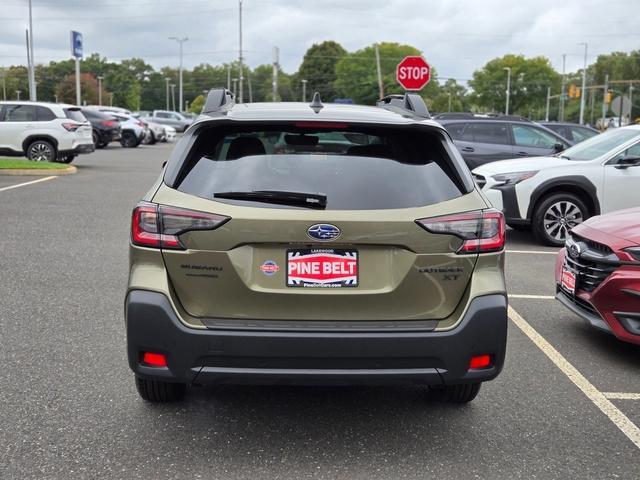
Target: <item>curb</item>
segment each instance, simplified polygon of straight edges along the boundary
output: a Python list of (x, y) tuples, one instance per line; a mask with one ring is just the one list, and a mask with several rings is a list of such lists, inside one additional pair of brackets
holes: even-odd
[(57, 176), (68, 175), (77, 173), (77, 167), (73, 166), (68, 167), (63, 169), (0, 169), (0, 176), (6, 175), (7, 176)]

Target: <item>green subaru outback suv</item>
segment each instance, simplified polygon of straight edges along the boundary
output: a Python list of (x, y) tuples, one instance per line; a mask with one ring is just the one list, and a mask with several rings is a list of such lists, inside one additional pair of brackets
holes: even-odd
[(322, 103), (317, 93), (312, 103), (235, 104), (233, 94), (225, 90), (211, 90), (202, 114), (177, 144), (160, 179), (133, 210), (130, 245), (130, 271), (125, 307), (129, 364), (135, 374), (138, 392), (145, 400), (157, 402), (179, 399), (189, 385), (234, 383), (307, 384), (378, 384), (401, 383), (426, 385), (450, 402), (468, 402), (478, 394), (481, 383), (497, 377), (504, 363), (507, 326), (507, 302), (503, 269), (505, 234), (504, 218), (481, 194), (445, 129), (428, 119), (428, 111), (417, 94), (385, 97), (374, 107)]

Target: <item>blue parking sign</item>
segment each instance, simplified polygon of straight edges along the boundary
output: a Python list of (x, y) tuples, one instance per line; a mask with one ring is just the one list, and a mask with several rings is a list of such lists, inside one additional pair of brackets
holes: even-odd
[(83, 54), (83, 38), (81, 33), (76, 31), (71, 31), (71, 50), (72, 56), (78, 58), (82, 58)]

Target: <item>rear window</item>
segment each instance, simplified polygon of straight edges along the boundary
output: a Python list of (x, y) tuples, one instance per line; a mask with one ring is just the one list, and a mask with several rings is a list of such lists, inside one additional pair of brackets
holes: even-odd
[[(220, 128), (202, 130), (175, 183), (180, 191), (213, 200), (215, 193), (267, 191), (326, 195), (326, 209), (341, 210), (363, 210), (407, 208), (424, 206), (455, 198), (467, 192), (463, 181), (448, 154), (442, 136), (423, 130), (365, 129), (346, 126), (319, 130), (293, 126), (269, 129), (246, 129), (242, 131)], [(267, 208), (301, 208), (296, 206), (270, 204), (247, 200), (215, 198), (221, 202)]]
[(85, 117), (82, 112), (78, 109), (74, 109), (66, 108), (64, 110), (67, 117), (67, 118), (77, 122), (83, 123), (87, 121)]

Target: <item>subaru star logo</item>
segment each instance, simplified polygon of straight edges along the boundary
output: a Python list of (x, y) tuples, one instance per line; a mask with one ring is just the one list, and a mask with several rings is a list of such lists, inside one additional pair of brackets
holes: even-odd
[(322, 241), (330, 241), (340, 236), (341, 232), (339, 228), (333, 225), (329, 224), (315, 224), (307, 229), (307, 235), (311, 238), (315, 240)]
[(567, 244), (567, 250), (568, 252), (570, 257), (575, 259), (579, 258), (579, 257), (582, 252), (581, 253), (581, 248), (579, 244), (574, 242), (572, 242)]

